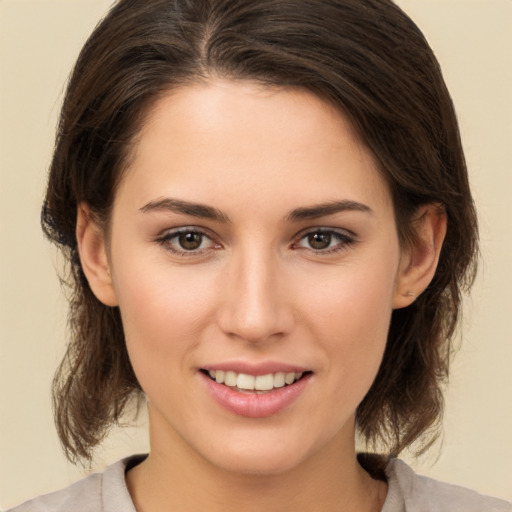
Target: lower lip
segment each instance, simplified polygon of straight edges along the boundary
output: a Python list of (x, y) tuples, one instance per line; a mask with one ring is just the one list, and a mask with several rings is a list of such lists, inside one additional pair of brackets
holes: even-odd
[(244, 393), (236, 391), (228, 387), (213, 380), (201, 372), (199, 373), (203, 378), (210, 394), (217, 403), (227, 410), (238, 415), (253, 418), (259, 418), (268, 417), (278, 413), (292, 404), (300, 395), (306, 387), (312, 374), (307, 374), (293, 384), (285, 386), (281, 388), (277, 388), (269, 392), (259, 394), (250, 392)]

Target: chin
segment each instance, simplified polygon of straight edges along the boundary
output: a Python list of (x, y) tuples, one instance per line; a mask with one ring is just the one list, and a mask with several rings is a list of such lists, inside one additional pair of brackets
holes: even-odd
[(302, 461), (302, 457), (293, 456), (283, 451), (279, 452), (258, 450), (256, 453), (254, 449), (245, 451), (241, 450), (228, 453), (219, 454), (219, 457), (212, 457), (210, 462), (228, 472), (248, 476), (270, 476), (285, 473), (300, 465)]
[(228, 440), (213, 442), (203, 451), (203, 457), (207, 458), (211, 464), (228, 472), (243, 475), (250, 475), (271, 476), (288, 472), (300, 466), (313, 457), (316, 452), (321, 451), (322, 442), (316, 442), (312, 439), (307, 439), (304, 435), (294, 436), (292, 432), (272, 432), (267, 430), (263, 432), (245, 433), (240, 432), (238, 436), (231, 432)]

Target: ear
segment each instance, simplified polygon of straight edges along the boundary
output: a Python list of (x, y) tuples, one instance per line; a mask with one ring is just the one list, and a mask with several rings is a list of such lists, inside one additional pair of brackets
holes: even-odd
[(443, 207), (437, 204), (428, 204), (419, 209), (414, 225), (415, 229), (415, 238), (410, 247), (403, 251), (396, 283), (393, 307), (396, 309), (408, 306), (426, 289), (434, 276), (438, 262), (447, 227), (447, 220), (446, 213)]
[(107, 251), (104, 232), (94, 220), (91, 214), (89, 206), (85, 203), (80, 203), (78, 207), (76, 233), (79, 255), (83, 271), (95, 296), (104, 304), (108, 306), (117, 306), (118, 304), (111, 276), (109, 261), (107, 255)]

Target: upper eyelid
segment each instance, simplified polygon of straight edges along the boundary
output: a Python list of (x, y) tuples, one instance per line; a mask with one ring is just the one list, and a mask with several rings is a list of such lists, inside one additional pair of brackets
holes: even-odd
[(178, 235), (182, 233), (191, 232), (200, 234), (206, 236), (207, 238), (214, 239), (215, 237), (211, 232), (211, 231), (205, 228), (194, 226), (182, 226), (174, 228), (168, 228), (162, 231), (156, 238), (169, 238), (173, 236)]
[(215, 236), (210, 231), (206, 229), (193, 226), (185, 226), (183, 227), (173, 228), (169, 228), (163, 231), (155, 237), (155, 242), (163, 243), (171, 240), (175, 238), (181, 234), (190, 232), (199, 234), (203, 236), (215, 244), (220, 244)]
[[(181, 226), (173, 228), (168, 228), (162, 231), (156, 238), (172, 237), (173, 235), (177, 235), (184, 232), (192, 232), (201, 234), (213, 240), (214, 239), (219, 238), (207, 228), (192, 225), (188, 226)], [(320, 232), (324, 232), (345, 235), (351, 237), (356, 237), (356, 235), (351, 229), (326, 226), (315, 226), (302, 229), (291, 238), (299, 239), (311, 233)]]
[(332, 233), (346, 236), (351, 238), (355, 238), (358, 236), (353, 231), (346, 228), (339, 228), (324, 226), (318, 226), (316, 227), (312, 227), (306, 228), (300, 231), (296, 234), (296, 239), (300, 239), (309, 234), (318, 232), (327, 233)]

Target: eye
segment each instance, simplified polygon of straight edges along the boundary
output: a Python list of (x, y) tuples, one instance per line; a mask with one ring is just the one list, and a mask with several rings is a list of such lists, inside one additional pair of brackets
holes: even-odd
[(355, 243), (354, 237), (344, 232), (326, 229), (315, 229), (304, 234), (294, 246), (294, 248), (309, 249), (316, 253), (330, 253), (342, 250)]
[(327, 248), (331, 245), (332, 239), (332, 233), (324, 232), (319, 232), (315, 233), (307, 234), (307, 241), (310, 247), (316, 250), (322, 250)]
[(203, 234), (195, 232), (185, 232), (177, 235), (176, 240), (180, 247), (185, 250), (190, 251), (196, 250), (200, 248), (203, 242), (203, 238), (204, 238)]
[(194, 228), (181, 228), (178, 230), (169, 231), (157, 239), (157, 242), (162, 245), (168, 250), (174, 253), (182, 255), (191, 255), (201, 253), (210, 249), (220, 248), (220, 245), (215, 243), (205, 232)]

